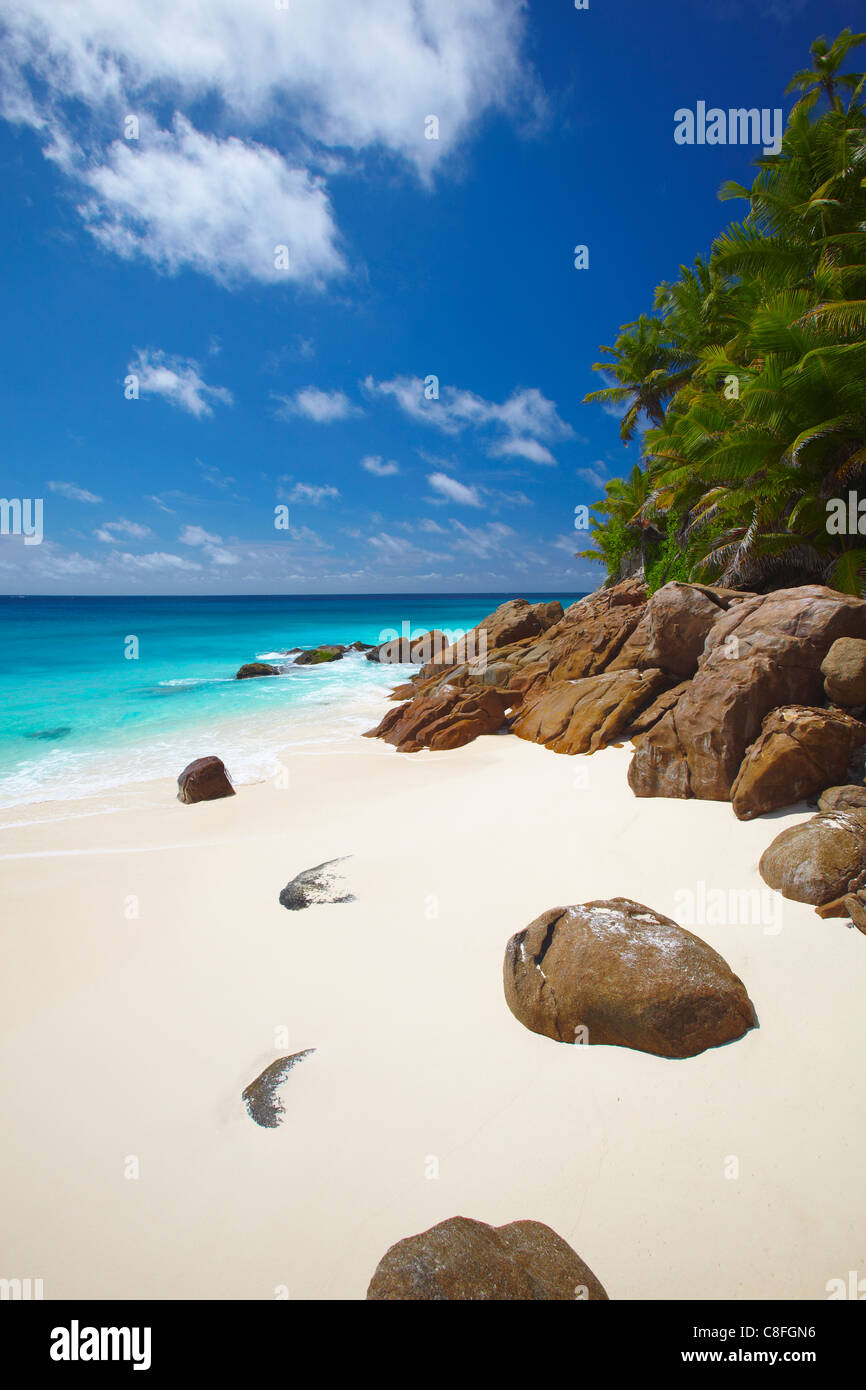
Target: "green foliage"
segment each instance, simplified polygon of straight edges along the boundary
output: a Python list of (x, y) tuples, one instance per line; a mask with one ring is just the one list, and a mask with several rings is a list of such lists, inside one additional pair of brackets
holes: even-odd
[(605, 500), (593, 506), (591, 557), (603, 560), (613, 579), (625, 554), (639, 546), (651, 589), (673, 578), (715, 580), (733, 586), (760, 589), (816, 581), (863, 593), (866, 556), (857, 536), (831, 535), (827, 529), (827, 501), (856, 487), (866, 473), (866, 121), (863, 74), (839, 71), (849, 52), (866, 39), (847, 30), (831, 45), (824, 38), (812, 44), (813, 67), (796, 75), (789, 89), (802, 93), (789, 118), (779, 154), (759, 158), (752, 188), (727, 183), (719, 196), (748, 199), (748, 214), (717, 237), (710, 254), (656, 289), (653, 312), (624, 325), (599, 370), (617, 383), (585, 397), (626, 407), (621, 432), (626, 443), (645, 426), (642, 462), (624, 479), (607, 484)]

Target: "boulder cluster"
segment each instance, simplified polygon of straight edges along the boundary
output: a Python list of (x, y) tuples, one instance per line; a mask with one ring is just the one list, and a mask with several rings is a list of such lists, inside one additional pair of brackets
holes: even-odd
[(750, 819), (845, 782), (866, 734), (866, 602), (816, 584), (759, 595), (672, 581), (648, 598), (643, 582), (634, 577), (563, 608), (558, 604), (509, 600), (459, 642), (437, 654), (392, 694), (400, 702), (371, 733), (408, 752), (454, 748), (482, 734), (504, 730), (563, 754), (589, 753), (630, 738), (635, 748), (628, 779), (635, 795), (730, 800), (739, 819)]

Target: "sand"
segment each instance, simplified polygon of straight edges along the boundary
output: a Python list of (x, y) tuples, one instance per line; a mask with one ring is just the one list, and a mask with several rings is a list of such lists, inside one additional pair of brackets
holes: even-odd
[[(0, 839), (0, 906), (3, 922), (2, 1091), (5, 1158), (1, 1188), (3, 1276), (43, 1278), (45, 1298), (361, 1299), (378, 1260), (392, 1243), (457, 1213), (498, 1224), (525, 1217), (547, 1222), (572, 1245), (616, 1299), (825, 1298), (827, 1281), (866, 1267), (862, 1150), (866, 1013), (866, 938), (841, 921), (821, 922), (810, 908), (785, 902), (779, 919), (686, 923), (720, 952), (748, 986), (761, 1026), (737, 1043), (679, 1062), (614, 1047), (569, 1047), (529, 1033), (506, 1009), (501, 976), (505, 941), (548, 906), (626, 895), (675, 917), (684, 892), (761, 888), (756, 861), (777, 831), (804, 818), (805, 809), (740, 825), (726, 804), (633, 799), (626, 782), (628, 748), (568, 759), (507, 736), (486, 737), (457, 752), (406, 756), (372, 740), (323, 742), (286, 752), (283, 782), (243, 787), (233, 799), (191, 807), (178, 804), (171, 781), (78, 803), (53, 803), (0, 814)], [(341, 855), (354, 902), (287, 913), (278, 892), (298, 871)], [(265, 1130), (248, 1117), (240, 1092), (273, 1060), (309, 1047), (316, 1050), (286, 1077), (282, 1125)]]

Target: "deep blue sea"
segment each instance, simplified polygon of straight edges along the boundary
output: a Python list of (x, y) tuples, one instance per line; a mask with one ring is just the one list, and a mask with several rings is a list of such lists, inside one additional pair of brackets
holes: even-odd
[[(513, 594), (449, 595), (170, 597), (0, 597), (0, 806), (92, 794), (137, 781), (176, 775), (191, 758), (212, 752), (222, 757), (237, 783), (259, 780), (278, 771), (278, 749), (330, 736), (359, 734), (378, 718), (382, 698), (401, 678), (401, 667), (377, 665), (355, 654), (323, 667), (288, 666), (281, 676), (241, 681), (233, 679), (238, 666), (254, 659), (293, 660), (277, 653), (322, 642), (383, 642), (408, 625), (414, 635), (436, 627), (457, 638)], [(532, 602), (559, 596), (564, 605), (580, 595), (525, 594)]]

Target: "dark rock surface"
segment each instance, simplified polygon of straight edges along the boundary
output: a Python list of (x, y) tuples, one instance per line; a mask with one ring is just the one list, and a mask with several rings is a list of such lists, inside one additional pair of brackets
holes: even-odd
[(182, 771), (178, 778), (178, 801), (188, 804), (218, 799), (236, 794), (224, 764), (220, 758), (215, 756), (204, 756), (193, 761)]
[(377, 1266), (367, 1292), (367, 1300), (434, 1301), (457, 1300), (486, 1301), (543, 1301), (607, 1300), (608, 1294), (591, 1270), (559, 1235), (541, 1222), (523, 1220), (496, 1227), (458, 1215), (390, 1247)]
[(340, 875), (335, 866), (344, 862), (350, 856), (343, 856), (315, 866), (300, 873), (288, 883), (279, 896), (279, 903), (288, 910), (295, 911), (314, 905), (351, 902), (355, 900), (355, 895), (345, 891), (340, 881)]
[(628, 1047), (670, 1058), (686, 1058), (737, 1039), (758, 1025), (754, 1008), (741, 981), (710, 945), (646, 906), (627, 899), (620, 898), (549, 910), (508, 941), (503, 970), (506, 1001), (513, 1014), (530, 1030), (565, 1043), (609, 1044)]
[(312, 1054), (316, 1049), (309, 1048), (300, 1052), (278, 1059), (263, 1070), (257, 1078), (244, 1089), (242, 1097), (251, 1118), (259, 1125), (266, 1128), (276, 1128), (281, 1123), (285, 1110), (281, 1099), (277, 1092), (279, 1087), (286, 1079), (293, 1067)]

